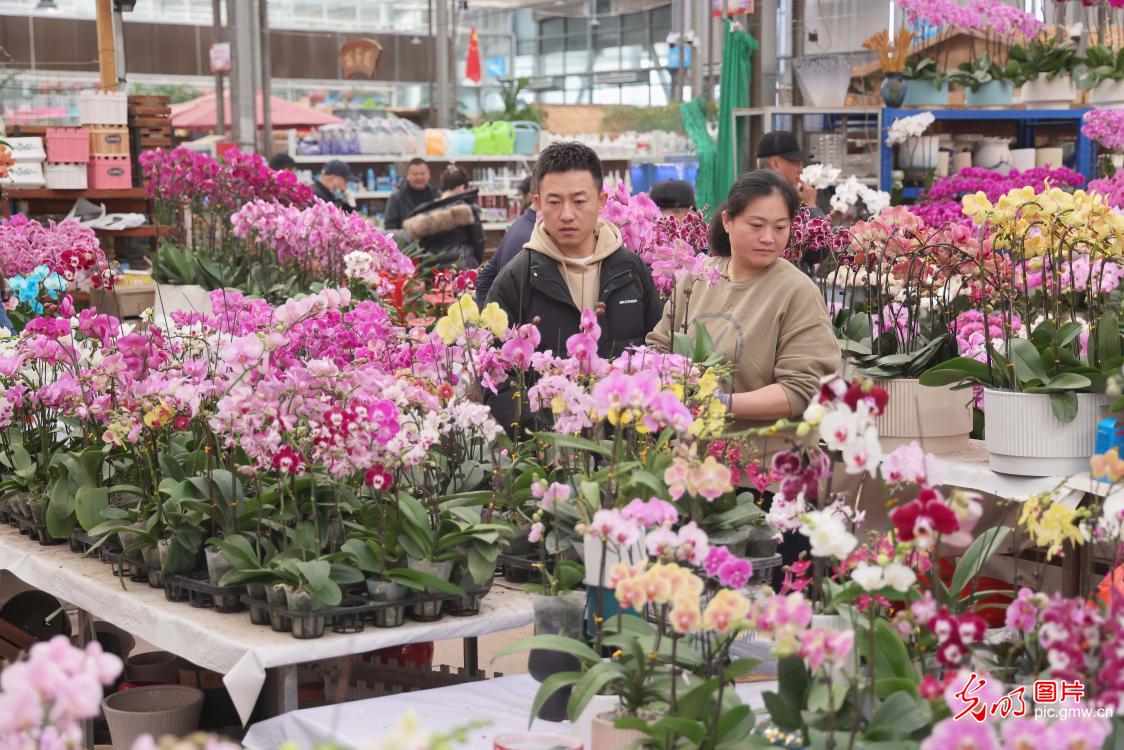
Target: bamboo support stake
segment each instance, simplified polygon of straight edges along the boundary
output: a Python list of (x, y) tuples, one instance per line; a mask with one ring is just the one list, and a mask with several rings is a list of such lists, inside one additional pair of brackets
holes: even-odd
[(117, 76), (115, 50), (112, 25), (112, 0), (96, 0), (96, 27), (98, 50), (98, 60), (100, 76), (100, 86), (103, 91), (115, 90), (117, 86)]

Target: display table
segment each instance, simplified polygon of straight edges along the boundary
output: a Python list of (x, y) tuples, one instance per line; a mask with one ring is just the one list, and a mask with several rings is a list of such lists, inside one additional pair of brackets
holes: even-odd
[(225, 614), (166, 601), (163, 590), (153, 589), (143, 583), (126, 582), (126, 590), (107, 564), (72, 553), (67, 545), (43, 547), (20, 535), (17, 530), (6, 526), (0, 528), (0, 569), (9, 571), (29, 585), (49, 593), (156, 646), (223, 675), (223, 681), (244, 724), (248, 720), (265, 683), (267, 670), (275, 670), (280, 683), (279, 713), (296, 709), (296, 665), (418, 642), (469, 638), (524, 626), (533, 622), (530, 597), (515, 589), (495, 588), (482, 601), (480, 615), (461, 618), (447, 617), (432, 623), (409, 622), (400, 628), (378, 629), (369, 626), (357, 634), (336, 634), (329, 631), (320, 639), (297, 640), (287, 633), (272, 632), (269, 627), (250, 624), (248, 613)]
[[(390, 734), (402, 716), (411, 711), (420, 715), (423, 728), (439, 733), (446, 732), (474, 721), (487, 721), (487, 725), (471, 731), (468, 742), (457, 746), (458, 750), (493, 750), (493, 739), (498, 733), (527, 731), (531, 705), (540, 684), (528, 675), (515, 675), (478, 682), (295, 711), (257, 723), (251, 727), (243, 740), (244, 746), (253, 750), (277, 750), (288, 741), (304, 749), (329, 744), (350, 747), (370, 746)], [(736, 690), (741, 699), (755, 711), (764, 707), (762, 693), (778, 689), (775, 681), (738, 683)], [(535, 731), (558, 732), (582, 736), (583, 732), (569, 723), (535, 721), (532, 727)]]
[[(1064, 487), (1063, 498), (1067, 503), (1079, 501), (1083, 485), (1070, 483), (1088, 482), (1088, 472), (1071, 478), (1055, 476), (1043, 477), (1028, 477), (1004, 474), (993, 471), (989, 465), (989, 457), (983, 440), (972, 440), (965, 450), (934, 456), (942, 485), (972, 490), (1015, 501), (1022, 501), (1031, 495)], [(1075, 493), (1077, 497), (1069, 497)]]

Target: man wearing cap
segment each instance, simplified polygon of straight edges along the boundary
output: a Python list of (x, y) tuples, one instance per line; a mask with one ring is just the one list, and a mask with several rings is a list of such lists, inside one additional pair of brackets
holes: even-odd
[(650, 193), (650, 198), (665, 216), (670, 215), (682, 220), (695, 206), (695, 196), (692, 186), (687, 181), (671, 179), (662, 181), (654, 185)]
[(824, 213), (816, 206), (817, 191), (803, 183), (800, 178), (805, 164), (810, 158), (800, 147), (798, 141), (790, 131), (772, 131), (764, 135), (758, 144), (756, 152), (759, 168), (770, 170), (778, 174), (791, 184), (796, 191), (802, 202), (808, 205), (811, 216), (816, 219)]
[(332, 203), (345, 211), (354, 212), (356, 208), (344, 199), (344, 193), (349, 182), (357, 181), (348, 164), (340, 160), (330, 160), (323, 168), (318, 179), (313, 185), (313, 192), (316, 197), (328, 203)]

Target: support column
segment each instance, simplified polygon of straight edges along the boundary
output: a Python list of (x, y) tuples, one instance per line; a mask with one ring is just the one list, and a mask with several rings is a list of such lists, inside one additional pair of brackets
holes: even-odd
[(271, 58), (270, 31), (268, 17), (268, 0), (259, 0), (259, 19), (261, 91), (262, 99), (263, 126), (262, 131), (262, 154), (267, 160), (273, 155), (271, 104)]
[(436, 51), (436, 127), (450, 127), (450, 92), (449, 27), (448, 0), (434, 0), (436, 7), (436, 33), (434, 40)]
[(100, 88), (107, 91), (117, 89), (117, 77), (116, 57), (113, 32), (112, 7), (112, 0), (96, 0), (96, 27), (99, 71), (100, 75)]
[(254, 152), (256, 137), (254, 38), (256, 7), (255, 0), (228, 0), (227, 11), (232, 46), (231, 85), (231, 119), (233, 140), (242, 151)]
[[(226, 124), (225, 90), (223, 73), (217, 71), (214, 75), (214, 87), (216, 99), (216, 134), (221, 138), (225, 138), (227, 133)], [(213, 30), (212, 39), (215, 44), (222, 43), (227, 38), (222, 22), (222, 0), (212, 0), (212, 26)]]
[(695, 40), (692, 51), (692, 65), (690, 69), (692, 93), (692, 98), (698, 98), (704, 95), (704, 79), (703, 75), (705, 62), (706, 45), (703, 40), (704, 33), (709, 26), (707, 9), (708, 3), (704, 0), (691, 0), (691, 29)]

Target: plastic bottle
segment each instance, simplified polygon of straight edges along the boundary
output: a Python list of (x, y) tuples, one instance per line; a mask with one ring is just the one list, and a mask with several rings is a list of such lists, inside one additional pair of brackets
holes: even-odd
[(390, 183), (390, 190), (396, 190), (398, 186), (398, 179), (396, 169), (394, 165), (391, 165), (388, 170), (388, 176)]
[(366, 176), (367, 190), (371, 191), (375, 191), (375, 174), (373, 168), (368, 168), (366, 172)]

